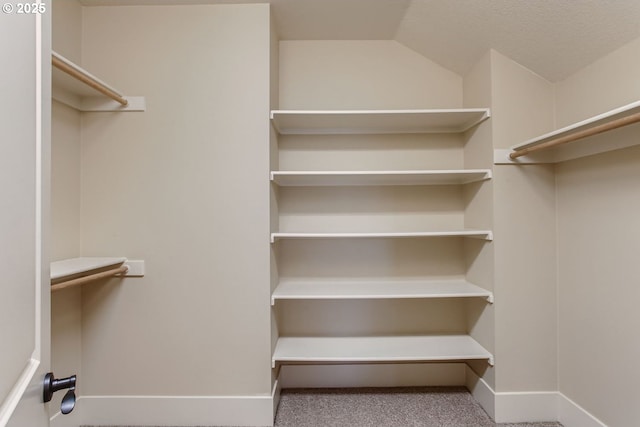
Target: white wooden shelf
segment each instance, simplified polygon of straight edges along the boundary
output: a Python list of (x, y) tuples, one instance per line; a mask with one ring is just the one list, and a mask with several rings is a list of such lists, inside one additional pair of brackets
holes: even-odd
[(51, 290), (54, 291), (74, 286), (82, 285), (89, 282), (114, 276), (123, 277), (141, 277), (145, 275), (144, 260), (129, 260), (124, 257), (81, 257), (51, 262), (50, 267)]
[(122, 265), (128, 259), (124, 257), (81, 257), (75, 258), (51, 262), (50, 267), (50, 275), (52, 281), (64, 279), (69, 277), (73, 277), (86, 274), (96, 270)]
[(490, 117), (490, 109), (478, 108), (480, 109), (427, 109), (405, 110), (330, 110), (275, 110), (271, 112), (272, 123), (277, 131), (281, 134), (388, 134), (411, 133), (458, 133), (463, 132), (475, 126)]
[(271, 181), (280, 186), (371, 186), (394, 185), (459, 185), (491, 179), (491, 169), (475, 169), (473, 170), (437, 170), (373, 171), (271, 171)]
[(431, 335), (429, 336), (395, 336), (373, 337), (280, 337), (277, 342), (272, 361), (273, 368), (278, 363), (375, 363), (398, 362), (426, 362), (487, 360), (489, 364), (493, 366), (493, 355), (468, 335)]
[(404, 299), (427, 298), (467, 298), (474, 297), (485, 298), (488, 302), (493, 303), (493, 293), (462, 279), (440, 280), (416, 279), (361, 279), (291, 279), (281, 278), (279, 283), (272, 295), (271, 302), (273, 306), (277, 300), (304, 300), (369, 299)]
[(356, 232), (352, 233), (344, 232), (339, 232), (335, 233), (329, 232), (322, 232), (318, 233), (308, 232), (276, 232), (271, 234), (271, 242), (274, 243), (280, 239), (333, 239), (356, 238), (416, 238), (439, 237), (462, 237), (483, 239), (491, 241), (493, 238), (492, 232), (488, 230), (449, 230), (447, 231), (427, 231), (405, 232)]
[(56, 52), (52, 52), (52, 60), (57, 61), (69, 69), (96, 85), (102, 87), (118, 96), (126, 99), (128, 105), (124, 106), (83, 82), (56, 67), (52, 67), (52, 98), (79, 111), (88, 112), (138, 111), (145, 111), (146, 107), (145, 98), (138, 96), (125, 96), (119, 91), (76, 64)]
[(557, 138), (562, 138), (587, 132), (596, 128), (640, 113), (640, 101), (635, 102), (548, 133), (513, 146), (508, 150), (495, 150), (494, 157), (494, 164), (520, 164), (543, 163), (556, 163), (605, 152), (628, 147), (640, 144), (640, 138), (636, 135), (625, 135), (619, 138), (613, 138), (596, 135), (587, 137), (571, 142), (531, 153), (513, 160), (508, 156), (512, 152), (535, 147), (549, 142)]

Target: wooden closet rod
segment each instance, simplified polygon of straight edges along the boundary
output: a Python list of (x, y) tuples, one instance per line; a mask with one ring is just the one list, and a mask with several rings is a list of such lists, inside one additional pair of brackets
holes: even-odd
[(128, 270), (128, 268), (125, 264), (116, 268), (85, 276), (67, 281), (62, 282), (51, 286), (51, 292), (74, 286), (81, 285), (92, 281), (117, 275), (126, 273)]
[(590, 128), (560, 137), (555, 138), (535, 146), (518, 150), (509, 154), (509, 158), (513, 159), (538, 151), (574, 141), (601, 133), (618, 128), (640, 122), (640, 113), (637, 113), (624, 117)]
[(52, 53), (52, 65), (57, 68), (82, 82), (124, 106), (128, 106), (128, 101), (120, 94), (94, 78), (69, 64), (59, 57)]

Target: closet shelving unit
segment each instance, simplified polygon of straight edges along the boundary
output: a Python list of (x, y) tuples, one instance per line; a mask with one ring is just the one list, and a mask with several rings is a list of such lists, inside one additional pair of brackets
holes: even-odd
[(56, 52), (52, 51), (52, 98), (79, 111), (88, 112), (104, 112), (145, 111), (146, 107), (145, 98), (138, 96), (124, 96), (121, 91), (114, 88), (89, 72)]
[[(391, 336), (278, 336), (272, 359), (273, 368), (279, 363), (357, 363), (430, 362), (484, 360), (493, 365), (493, 355), (467, 334), (400, 335)], [(488, 119), (490, 115), (489, 109), (452, 109), (448, 110), (349, 110), (345, 111), (275, 110), (271, 112), (272, 126), (279, 135), (313, 135), (436, 134), (450, 133), (462, 134)], [(272, 293), (271, 304), (276, 307), (278, 301), (339, 300), (375, 300), (458, 298), (481, 298), (493, 303), (492, 293), (462, 278), (440, 280), (429, 278), (382, 277), (372, 278), (280, 277)], [(447, 186), (458, 187), (491, 179), (491, 171), (487, 169), (357, 170), (272, 170), (270, 178), (276, 192), (281, 187), (304, 187), (329, 188), (348, 187)], [(322, 239), (390, 239), (471, 238), (492, 240), (492, 230), (461, 229), (445, 230), (426, 229), (413, 231), (375, 230), (370, 232), (294, 231), (271, 230), (271, 244), (290, 239), (315, 241)]]
[(608, 138), (602, 134), (640, 122), (640, 100), (603, 113), (529, 140), (514, 146), (509, 150), (495, 150), (494, 163), (500, 164), (558, 163), (586, 156), (628, 147), (640, 144), (640, 140), (632, 135), (626, 135), (615, 138)]
[[(89, 72), (56, 52), (52, 51), (52, 98), (70, 107), (82, 112), (119, 112), (146, 111), (145, 97), (136, 97), (126, 96)], [(123, 257), (79, 257), (52, 262), (50, 266), (51, 292), (114, 276), (144, 276), (144, 261), (133, 261), (129, 262)]]

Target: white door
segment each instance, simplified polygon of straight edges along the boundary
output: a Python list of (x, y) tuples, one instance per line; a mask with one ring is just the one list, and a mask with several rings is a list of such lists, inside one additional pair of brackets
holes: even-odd
[(49, 426), (48, 405), (43, 404), (42, 389), (44, 374), (49, 371), (50, 323), (49, 263), (47, 249), (49, 206), (50, 84), (50, 4), (44, 3), (42, 9), (34, 11), (31, 2), (0, 1), (0, 102), (0, 427), (38, 427)]

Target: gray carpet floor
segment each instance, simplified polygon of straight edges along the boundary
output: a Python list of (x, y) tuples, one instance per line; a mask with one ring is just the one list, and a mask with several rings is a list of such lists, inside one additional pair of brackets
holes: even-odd
[(534, 423), (495, 424), (464, 387), (403, 387), (401, 388), (360, 388), (338, 389), (283, 389), (274, 427), (505, 427), (563, 427), (557, 422)]
[(497, 427), (527, 426), (532, 427), (562, 427), (559, 423), (540, 423), (496, 424), (492, 420), (464, 387), (408, 387), (404, 388), (311, 389), (295, 389), (283, 390), (275, 422), (275, 427)]

